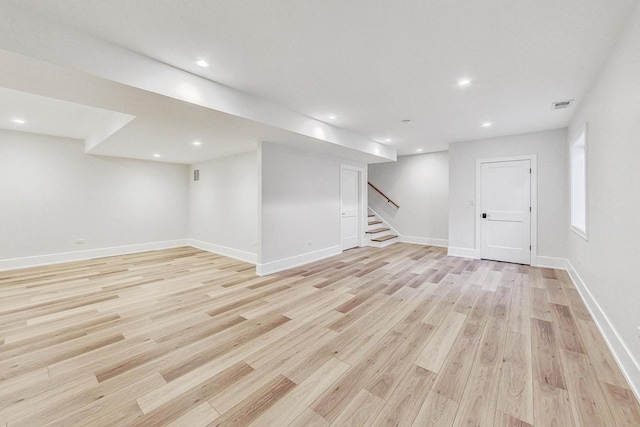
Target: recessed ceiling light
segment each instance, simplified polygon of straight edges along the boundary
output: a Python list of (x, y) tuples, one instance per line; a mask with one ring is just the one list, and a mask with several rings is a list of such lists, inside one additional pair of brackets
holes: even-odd
[(17, 124), (25, 124), (26, 122), (26, 120), (18, 118), (14, 118), (13, 120), (12, 118), (12, 122), (16, 123)]
[(199, 141), (193, 141), (192, 145), (193, 144), (195, 146), (200, 146), (203, 144)]
[(463, 87), (466, 86), (470, 85), (471, 81), (470, 79), (462, 79), (457, 82), (457, 86)]
[(200, 59), (196, 61), (196, 63), (197, 65), (204, 68), (209, 66), (208, 62), (202, 59)]
[(337, 119), (336, 118), (336, 116), (335, 115), (331, 115), (327, 117), (331, 120)]
[(416, 152), (422, 152), (423, 151), (422, 148), (420, 148), (416, 150), (418, 151)]
[(482, 128), (483, 127), (487, 128), (492, 126), (492, 123), (490, 122), (486, 122), (482, 124)]
[(385, 142), (389, 143), (393, 140), (390, 139), (385, 139)]
[(159, 158), (161, 157), (160, 154), (156, 153), (154, 154), (153, 155), (154, 158)]

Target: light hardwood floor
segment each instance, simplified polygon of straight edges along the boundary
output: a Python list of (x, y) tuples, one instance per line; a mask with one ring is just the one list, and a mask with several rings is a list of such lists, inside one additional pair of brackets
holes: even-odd
[(97, 426), (145, 425), (198, 426), (202, 425), (311, 426), (384, 425), (421, 426), (640, 426), (639, 406), (572, 283), (565, 272), (487, 261), (473, 261), (445, 256), (442, 248), (395, 244), (384, 249), (358, 248), (333, 258), (268, 277), (255, 277), (253, 266), (189, 247), (0, 273), (0, 426), (86, 425)]

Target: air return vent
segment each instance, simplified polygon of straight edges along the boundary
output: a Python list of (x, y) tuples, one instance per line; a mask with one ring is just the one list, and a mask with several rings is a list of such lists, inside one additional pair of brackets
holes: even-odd
[(572, 99), (570, 100), (554, 102), (552, 105), (552, 109), (554, 110), (558, 110), (567, 108), (572, 104), (574, 100)]
[(194, 182), (199, 181), (200, 178), (199, 169), (194, 169), (193, 174), (193, 180)]

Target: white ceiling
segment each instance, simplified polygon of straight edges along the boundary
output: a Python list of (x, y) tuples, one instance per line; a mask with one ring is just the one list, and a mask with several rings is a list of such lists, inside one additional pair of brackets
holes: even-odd
[[(0, 51), (0, 128), (83, 140), (88, 153), (93, 154), (190, 164), (237, 153), (255, 150), (260, 141), (276, 142), (295, 146), (304, 145), (306, 149), (325, 154), (371, 163), (383, 160), (374, 156), (268, 125), (133, 87), (5, 51)], [(25, 118), (27, 123), (19, 124), (12, 122), (16, 118)], [(199, 141), (202, 145), (194, 146), (193, 141)]]
[(0, 87), (0, 129), (5, 129), (63, 137), (85, 140), (93, 144), (99, 143), (116, 132), (134, 118), (134, 116), (46, 97)]
[[(552, 101), (583, 98), (637, 0), (543, 0), (531, 1), (497, 0), (470, 1), (456, 0), (405, 0), (401, 1), (339, 0), (246, 0), (224, 1), (198, 0), (183, 1), (167, 0), (106, 1), (102, 0), (9, 0), (20, 7), (169, 64), (381, 142), (391, 139), (399, 154), (413, 154), (419, 147), (427, 151), (445, 150), (449, 142), (566, 127), (574, 109), (552, 111)], [(211, 67), (203, 69), (194, 64), (197, 57), (209, 60)], [(455, 85), (458, 79), (471, 78), (471, 85), (462, 89)], [(483, 129), (482, 122), (492, 121), (493, 127)], [(400, 124), (402, 119), (412, 119), (409, 125)]]

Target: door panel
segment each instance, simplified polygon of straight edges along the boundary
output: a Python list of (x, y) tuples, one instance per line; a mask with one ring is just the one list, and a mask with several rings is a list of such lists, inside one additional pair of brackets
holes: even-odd
[(530, 160), (520, 160), (517, 161), (482, 163), (481, 168), (481, 210), (483, 214), (481, 221), (481, 258), (525, 264), (531, 264), (531, 252), (530, 248), (531, 240), (531, 185)]
[(341, 242), (343, 251), (358, 246), (359, 220), (359, 173), (353, 170), (343, 169), (341, 175)]

